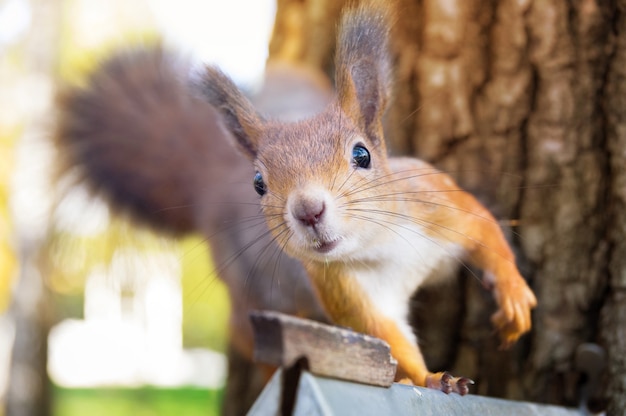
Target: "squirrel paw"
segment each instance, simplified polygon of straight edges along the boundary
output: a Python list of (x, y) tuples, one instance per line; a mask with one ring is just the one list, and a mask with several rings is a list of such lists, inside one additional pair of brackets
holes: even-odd
[(498, 331), (500, 336), (502, 349), (506, 349), (516, 342), (521, 335), (530, 330), (531, 326), (531, 309), (535, 307), (537, 303), (536, 297), (526, 283), (521, 277), (507, 279), (499, 282), (494, 289), (494, 296), (499, 306), (499, 310), (491, 316), (491, 321)]
[(426, 376), (425, 384), (427, 388), (439, 390), (447, 394), (454, 392), (464, 396), (469, 393), (469, 385), (474, 384), (474, 381), (465, 377), (454, 377), (448, 372), (440, 372), (438, 373), (431, 373)]

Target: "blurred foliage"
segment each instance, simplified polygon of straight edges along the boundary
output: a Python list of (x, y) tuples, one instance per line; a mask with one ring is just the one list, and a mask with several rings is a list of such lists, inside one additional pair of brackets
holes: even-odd
[(121, 1), (65, 0), (62, 4), (63, 9), (62, 16), (58, 74), (60, 79), (66, 82), (79, 83), (84, 82), (85, 76), (95, 68), (101, 59), (114, 50), (128, 45), (149, 44), (156, 42), (159, 38), (151, 11), (147, 2), (135, 0), (131, 1)]
[(51, 241), (48, 258), (50, 272), (47, 282), (59, 306), (59, 318), (82, 317), (82, 295), (86, 279), (93, 270), (100, 266), (106, 266), (111, 263), (116, 252), (128, 249), (132, 249), (144, 254), (151, 253), (156, 254), (174, 252), (180, 260), (182, 272), (183, 312), (183, 343), (185, 347), (203, 347), (225, 352), (227, 336), (227, 319), (229, 311), (229, 301), (225, 285), (216, 277), (215, 269), (210, 260), (209, 249), (206, 243), (198, 237), (189, 237), (179, 242), (157, 235), (150, 231), (132, 224), (119, 218), (113, 217), (108, 227), (101, 233), (93, 235), (78, 235), (66, 232), (56, 232)]
[(143, 45), (147, 46), (154, 45), (162, 41), (157, 32), (137, 32), (126, 35), (123, 39), (109, 40), (92, 48), (82, 50), (76, 47), (61, 48), (58, 72), (59, 79), (66, 83), (73, 85), (80, 86), (85, 84), (88, 75), (107, 57), (113, 52), (122, 48), (129, 47), (129, 45)]
[(10, 196), (11, 180), (15, 165), (15, 150), (16, 144), (24, 129), (26, 121), (21, 106), (14, 101), (20, 91), (16, 90), (19, 78), (24, 70), (24, 52), (19, 41), (14, 44), (3, 45), (0, 55), (0, 188), (0, 313), (5, 312), (10, 302), (11, 288), (18, 271), (18, 264), (13, 240), (13, 229), (10, 218)]
[[(182, 266), (183, 312), (183, 342), (186, 347), (207, 347), (220, 351), (224, 351), (227, 335), (226, 322), (229, 309), (226, 291), (223, 285), (212, 272), (207, 246), (197, 238), (186, 239), (180, 244), (112, 216), (110, 224), (102, 233), (81, 235), (63, 230), (55, 230), (49, 252), (49, 260), (54, 266), (48, 280), (51, 290), (57, 295), (62, 317), (76, 313), (87, 276), (94, 267), (110, 264), (117, 250), (132, 249), (144, 252), (174, 251), (178, 253)], [(75, 86), (84, 84), (91, 71), (113, 50), (134, 45), (149, 45), (160, 41), (149, 7), (143, 1), (123, 2), (95, 2), (83, 0), (66, 0), (63, 4), (58, 74), (62, 87), (67, 84)]]
[(172, 415), (199, 416), (206, 416), (219, 415), (222, 397), (222, 390), (210, 390), (195, 388), (184, 388), (170, 389), (149, 387), (134, 389), (115, 388), (101, 389), (68, 389), (55, 387), (53, 391), (55, 397), (52, 414), (56, 416), (107, 416), (111, 415), (122, 416), (168, 416)]
[(183, 342), (186, 347), (207, 347), (217, 351), (225, 352), (227, 339), (227, 318), (230, 308), (229, 299), (225, 285), (218, 279), (215, 273), (215, 268), (210, 261), (207, 244), (198, 237), (191, 237), (183, 241), (181, 247), (181, 255), (183, 274)]
[[(84, 83), (90, 73), (112, 50), (138, 44), (148, 45), (160, 41), (150, 9), (145, 1), (101, 0), (65, 0), (58, 2), (36, 3), (62, 9), (60, 13), (51, 13), (61, 19), (59, 36), (52, 36), (52, 42), (58, 42), (58, 47), (43, 49), (55, 58), (54, 73), (31, 75), (37, 60), (35, 56), (43, 48), (25, 47), (28, 37), (43, 27), (33, 26), (0, 51), (0, 313), (4, 312), (10, 302), (11, 286), (18, 273), (18, 263), (15, 250), (16, 242), (11, 240), (15, 230), (10, 217), (11, 179), (16, 165), (15, 148), (30, 123), (42, 124), (44, 128), (50, 128), (49, 120), (34, 119), (30, 110), (37, 101), (32, 97), (49, 97), (40, 90), (42, 77), (56, 82), (56, 89), (69, 85), (78, 86)], [(50, 230), (48, 243), (44, 250), (47, 264), (45, 279), (52, 292), (58, 318), (80, 317), (83, 312), (83, 292), (86, 279), (95, 268), (109, 265), (118, 250), (131, 249), (146, 253), (175, 252), (181, 261), (184, 316), (184, 341), (186, 346), (224, 350), (228, 309), (228, 300), (224, 286), (213, 276), (206, 245), (197, 238), (178, 242), (161, 237), (114, 217), (104, 231), (86, 234), (78, 221), (78, 232), (56, 225)], [(54, 415), (168, 415), (172, 414), (199, 415), (218, 414), (222, 392), (203, 389), (79, 389), (54, 388)], [(0, 416), (4, 411), (0, 402)], [(60, 202), (64, 196), (57, 195)]]
[(17, 263), (16, 254), (11, 243), (10, 238), (12, 234), (12, 230), (9, 218), (9, 193), (11, 172), (13, 171), (14, 163), (14, 157), (13, 153), (16, 138), (19, 136), (19, 129), (13, 128), (17, 131), (7, 131), (0, 125), (0, 163), (0, 313), (4, 312), (7, 308), (9, 304), (12, 283), (17, 273)]
[[(156, 253), (173, 250), (176, 246), (174, 240), (159, 236), (148, 230), (135, 226), (124, 219), (117, 217), (112, 217), (107, 227), (102, 232), (94, 234), (79, 234), (66, 231), (54, 230), (47, 254), (52, 272), (48, 275), (47, 282), (54, 293), (73, 295), (82, 293), (86, 279), (95, 266), (111, 264), (116, 252), (127, 249), (147, 253)], [(78, 230), (80, 224), (74, 224)]]

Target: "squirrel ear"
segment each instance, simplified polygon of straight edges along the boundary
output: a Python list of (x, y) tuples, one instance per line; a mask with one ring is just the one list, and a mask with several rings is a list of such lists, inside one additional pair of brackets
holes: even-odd
[(347, 10), (343, 15), (341, 20), (337, 42), (336, 67), (336, 82), (341, 107), (365, 132), (375, 137), (382, 137), (382, 117), (390, 94), (391, 82), (390, 70), (391, 66), (388, 51), (388, 12), (381, 7), (371, 4)]
[(257, 142), (261, 129), (262, 120), (250, 102), (241, 92), (230, 78), (217, 68), (212, 66), (207, 66), (196, 85), (199, 89), (203, 98), (215, 107), (223, 117), (227, 128), (236, 140), (236, 145), (245, 156), (252, 160), (256, 158), (258, 146)]

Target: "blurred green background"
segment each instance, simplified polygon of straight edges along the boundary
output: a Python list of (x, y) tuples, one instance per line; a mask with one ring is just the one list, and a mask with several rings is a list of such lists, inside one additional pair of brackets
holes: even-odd
[(53, 391), (55, 398), (53, 409), (53, 415), (78, 415), (101, 416), (117, 415), (158, 416), (163, 415), (208, 416), (219, 415), (219, 407), (222, 399), (221, 390), (210, 390), (195, 388), (171, 388), (167, 389), (150, 387), (132, 389), (114, 388), (86, 389), (70, 389), (55, 387)]

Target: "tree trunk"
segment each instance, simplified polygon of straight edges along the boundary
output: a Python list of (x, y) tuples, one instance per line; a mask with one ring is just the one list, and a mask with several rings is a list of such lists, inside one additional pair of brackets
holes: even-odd
[(15, 336), (12, 350), (5, 410), (7, 416), (46, 416), (51, 414), (51, 394), (47, 371), (48, 335), (53, 319), (50, 295), (45, 283), (42, 253), (48, 238), (49, 212), (51, 200), (48, 170), (50, 149), (46, 136), (48, 129), (57, 56), (60, 5), (46, 0), (29, 0), (29, 6), (32, 13), (31, 29), (23, 42), (23, 48), (18, 55), (23, 68), (22, 81), (37, 93), (24, 98), (28, 101), (26, 126), (17, 149), (17, 167), (12, 184), (16, 191), (11, 204), (19, 262), (19, 274), (13, 291), (9, 314), (15, 328)]
[[(626, 251), (626, 45), (626, 0), (514, 0), (492, 1), (466, 0), (398, 0), (387, 3), (396, 12), (391, 44), (396, 78), (394, 101), (387, 113), (386, 134), (392, 152), (417, 155), (453, 175), (459, 183), (479, 197), (500, 219), (517, 254), (519, 268), (539, 297), (532, 333), (523, 338), (512, 351), (500, 352), (488, 319), (495, 305), (470, 272), (449, 287), (433, 289), (418, 296), (416, 312), (420, 336), (431, 370), (448, 369), (473, 378), (479, 394), (575, 406), (579, 405), (581, 376), (574, 363), (576, 349), (585, 342), (599, 342), (608, 352), (607, 384), (601, 396), (606, 398), (612, 415), (626, 412), (626, 307), (626, 259), (619, 254)], [(331, 74), (336, 21), (345, 0), (278, 0), (276, 26), (270, 46), (270, 58), (308, 63)], [(441, 311), (437, 319), (420, 319), (420, 311), (427, 306)]]

